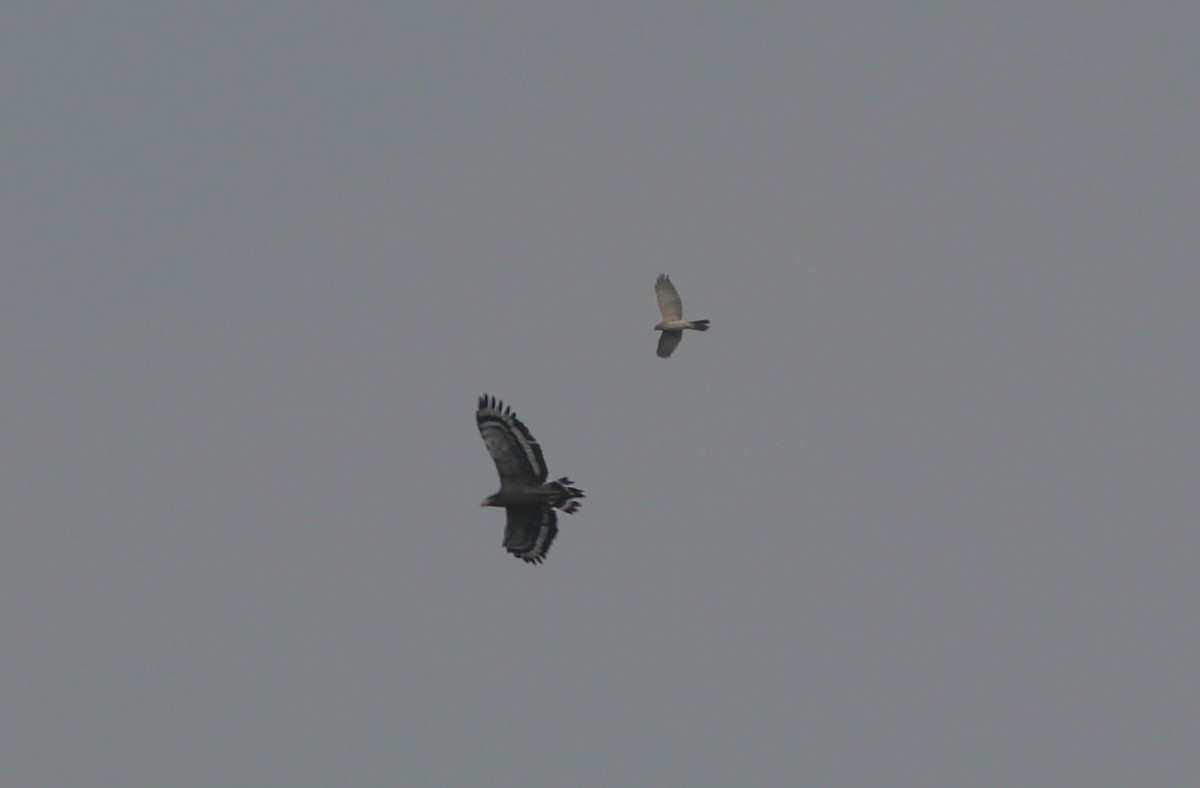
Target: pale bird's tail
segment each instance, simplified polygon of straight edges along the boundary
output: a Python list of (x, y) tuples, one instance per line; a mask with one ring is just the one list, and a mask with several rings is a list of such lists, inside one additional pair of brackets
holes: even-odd
[(707, 331), (710, 327), (710, 320), (696, 320), (694, 321), (688, 321), (685, 326), (687, 328), (699, 331)]

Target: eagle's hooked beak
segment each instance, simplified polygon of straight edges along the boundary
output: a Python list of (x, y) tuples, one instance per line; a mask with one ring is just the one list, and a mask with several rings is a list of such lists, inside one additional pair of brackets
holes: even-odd
[(493, 505), (493, 497), (489, 496), (481, 501), (480, 507), (485, 507)]

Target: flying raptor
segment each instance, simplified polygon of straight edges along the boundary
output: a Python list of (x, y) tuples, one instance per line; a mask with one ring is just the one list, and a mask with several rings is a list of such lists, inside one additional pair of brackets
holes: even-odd
[(708, 331), (710, 320), (683, 321), (682, 316), (682, 303), (678, 292), (668, 276), (661, 273), (656, 280), (655, 287), (658, 304), (663, 320), (655, 326), (655, 330), (662, 331), (657, 348), (657, 356), (664, 358), (669, 358), (681, 341), (683, 330)]
[(504, 549), (528, 563), (541, 564), (557, 534), (555, 508), (571, 515), (579, 509), (584, 494), (567, 476), (547, 483), (548, 472), (541, 448), (525, 426), (510, 409), (497, 399), (486, 394), (480, 397), (476, 414), (478, 428), (488, 451), (495, 463), (500, 479), (500, 490), (482, 501), (481, 506), (505, 507), (507, 517), (503, 543)]

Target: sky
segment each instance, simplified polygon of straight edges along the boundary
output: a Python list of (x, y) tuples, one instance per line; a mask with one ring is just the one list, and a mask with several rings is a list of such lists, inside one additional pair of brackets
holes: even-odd
[[(1097, 786), (1191, 786), (1200, 770), (1200, 575), (1200, 265), (1200, 5), (1182, 2), (849, 3), (581, 2), (50, 4), (9, 5), (0, 20), (0, 782), (13, 786)], [(542, 444), (552, 476), (570, 475), (588, 495), (539, 567), (502, 551), (503, 512), (477, 505), (499, 485), (472, 418), (483, 392), (508, 402)], [(654, 278), (670, 273), (689, 317), (713, 321), (666, 360), (656, 358)]]

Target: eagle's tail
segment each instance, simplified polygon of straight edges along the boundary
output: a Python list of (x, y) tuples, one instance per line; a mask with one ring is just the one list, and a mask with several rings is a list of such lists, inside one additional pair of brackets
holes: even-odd
[(702, 320), (688, 321), (686, 328), (699, 331), (708, 331), (710, 326), (710, 321), (706, 319), (707, 320)]
[(566, 513), (571, 514), (579, 510), (580, 506), (577, 500), (585, 497), (584, 491), (574, 486), (574, 482), (566, 477), (562, 477), (549, 484), (561, 495), (553, 500), (550, 504)]

